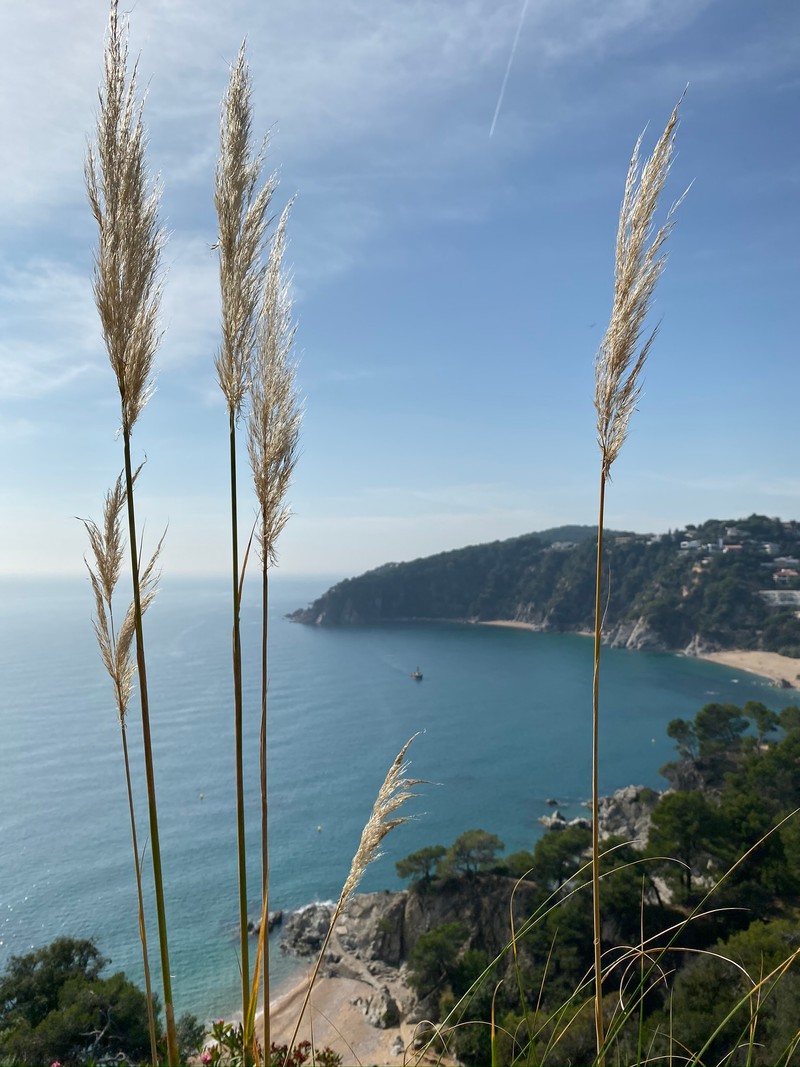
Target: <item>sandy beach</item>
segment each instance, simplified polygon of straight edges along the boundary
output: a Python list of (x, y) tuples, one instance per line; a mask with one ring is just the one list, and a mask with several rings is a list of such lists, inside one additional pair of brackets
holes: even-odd
[(775, 684), (783, 687), (800, 688), (800, 659), (784, 656), (777, 653), (760, 651), (729, 650), (701, 655), (699, 658), (758, 675), (770, 680)]
[[(343, 1056), (343, 1064), (398, 1065), (418, 1062), (427, 1063), (435, 1060), (416, 1061), (412, 1047), (415, 1026), (406, 1023), (385, 1029), (372, 1026), (365, 1017), (362, 1004), (375, 993), (375, 987), (360, 979), (338, 976), (318, 978), (301, 1026), (297, 1040), (310, 1040), (318, 1049), (327, 1045)], [(279, 1044), (288, 1043), (292, 1036), (307, 987), (307, 975), (296, 986), (271, 1004), (272, 1040)], [(260, 1014), (256, 1032), (262, 1027)]]
[[(453, 1063), (446, 1057), (421, 1057), (412, 1047), (420, 1027), (407, 1020), (418, 1002), (405, 980), (405, 969), (382, 962), (371, 951), (372, 906), (368, 895), (362, 898), (362, 909), (357, 917), (346, 911), (331, 939), (327, 954), (304, 1015), (296, 1041), (310, 1040), (316, 1048), (328, 1046), (341, 1055), (343, 1065), (363, 1064), (390, 1067), (405, 1064)], [(291, 1040), (306, 993), (312, 970), (311, 965), (296, 984), (270, 1002), (271, 1040), (278, 1044), (288, 1044)], [(379, 1025), (390, 1016), (395, 1024), (390, 1026)], [(354, 923), (358, 925), (359, 935), (349, 926)], [(257, 1033), (262, 1025), (259, 1015)]]
[[(800, 659), (784, 656), (774, 652), (739, 650), (729, 650), (702, 654), (696, 657), (761, 676), (782, 687), (800, 688)], [(495, 626), (532, 630), (536, 628), (527, 623), (514, 620), (493, 620), (480, 623), (480, 625)], [(588, 632), (582, 631), (581, 636), (591, 636)]]
[[(453, 1063), (446, 1058), (417, 1058), (413, 1050), (415, 1025), (401, 1021), (397, 1026), (382, 1028), (371, 1024), (367, 1017), (368, 1004), (383, 991), (388, 991), (402, 1010), (410, 995), (400, 973), (389, 968), (372, 968), (346, 951), (337, 940), (335, 957), (338, 964), (326, 966), (317, 981), (296, 1040), (310, 1040), (316, 1048), (328, 1046), (343, 1056), (343, 1065), (397, 1065), (423, 1063)], [(800, 660), (769, 652), (736, 650), (703, 654), (700, 658), (763, 677), (778, 685), (800, 688)], [(272, 1040), (279, 1044), (290, 1042), (305, 994), (310, 970), (297, 984), (271, 1003)], [(530, 624), (511, 620), (494, 620), (481, 624), (532, 630)], [(256, 1027), (260, 1033), (261, 1015)]]

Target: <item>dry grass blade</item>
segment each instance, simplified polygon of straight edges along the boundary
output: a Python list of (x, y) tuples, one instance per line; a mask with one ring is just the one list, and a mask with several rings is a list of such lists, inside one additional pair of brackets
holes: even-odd
[(408, 800), (418, 794), (409, 791), (418, 785), (427, 784), (424, 780), (410, 779), (405, 776), (409, 765), (404, 759), (411, 744), (419, 734), (415, 734), (406, 743), (396, 757), (380, 788), (369, 819), (363, 829), (359, 845), (351, 864), (350, 870), (333, 913), (327, 933), (308, 984), (307, 989), (288, 1048), (293, 1049), (323, 959), (335, 926), (350, 896), (354, 892), (370, 862), (379, 857), (379, 845), (392, 830), (412, 817), (390, 817)]
[(158, 274), (164, 235), (158, 220), (160, 185), (150, 181), (145, 159), (146, 137), (142, 119), (142, 103), (136, 103), (136, 66), (127, 81), (127, 38), (119, 22), (116, 0), (111, 7), (95, 147), (89, 147), (84, 168), (89, 202), (99, 229), (99, 243), (95, 258), (94, 291), (105, 343), (121, 394), (123, 431), (129, 433), (153, 391), (153, 358), (160, 339), (158, 324), (161, 290)]
[(653, 217), (671, 165), (678, 122), (679, 101), (672, 113), (665, 129), (651, 156), (640, 170), (639, 155), (642, 137), (638, 139), (630, 162), (620, 214), (616, 245), (614, 300), (609, 324), (596, 358), (595, 406), (597, 413), (598, 440), (603, 458), (603, 475), (607, 477), (627, 435), (629, 421), (640, 394), (639, 377), (658, 328), (640, 345), (642, 335), (656, 285), (666, 263), (663, 247), (674, 225), (674, 214), (680, 200), (670, 208), (665, 222), (653, 238)]
[(258, 330), (259, 309), (265, 270), (263, 265), (267, 229), (271, 221), (267, 214), (278, 179), (274, 174), (258, 189), (267, 140), (256, 153), (251, 152), (252, 86), (243, 44), (232, 71), (222, 106), (220, 152), (216, 175), (215, 202), (219, 225), (218, 242), (222, 304), (222, 345), (215, 362), (219, 383), (231, 411), (238, 417), (249, 387), (250, 364)]
[(294, 366), (290, 359), (297, 327), (292, 323), (292, 303), (290, 285), (282, 267), (286, 241), (286, 229), (292, 201), (283, 211), (274, 235), (269, 255), (251, 388), (251, 408), (248, 423), (248, 447), (255, 488), (261, 515), (259, 537), (262, 559), (268, 565), (275, 562), (275, 543), (289, 516), (289, 510), (283, 503), (297, 460), (302, 408), (297, 398)]

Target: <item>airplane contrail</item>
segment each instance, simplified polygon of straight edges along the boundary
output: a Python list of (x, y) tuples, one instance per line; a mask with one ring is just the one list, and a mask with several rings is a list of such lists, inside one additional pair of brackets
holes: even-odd
[(493, 135), (503, 100), (512, 64), (517, 47), (528, 6), (529, 0), (524, 0), (523, 6), (504, 77), (502, 83), (494, 115), (489, 132), (489, 138)]

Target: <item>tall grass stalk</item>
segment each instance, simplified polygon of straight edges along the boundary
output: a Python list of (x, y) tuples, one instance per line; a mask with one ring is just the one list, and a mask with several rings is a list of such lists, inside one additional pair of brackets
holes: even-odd
[[(248, 422), (248, 448), (259, 512), (257, 523), (261, 562), (262, 594), (260, 762), (262, 883), (262, 922), (268, 922), (269, 872), (267, 749), (268, 643), (269, 568), (275, 561), (277, 539), (289, 517), (289, 511), (284, 501), (296, 462), (302, 412), (297, 399), (294, 367), (290, 359), (296, 330), (292, 320), (292, 303), (289, 282), (283, 270), (283, 259), (286, 243), (286, 228), (291, 208), (291, 202), (282, 213), (271, 243), (252, 377), (250, 411)], [(263, 1048), (270, 1049), (269, 990), (269, 942), (266, 938), (262, 956), (263, 978)]]
[(595, 360), (595, 399), (598, 439), (601, 455), (595, 597), (594, 657), (592, 719), (592, 864), (595, 1000), (595, 1022), (598, 1062), (603, 1063), (603, 1044), (599, 846), (599, 682), (602, 628), (602, 575), (605, 492), (611, 469), (627, 436), (630, 418), (637, 404), (641, 388), (639, 378), (658, 329), (657, 325), (642, 344), (642, 335), (658, 279), (666, 264), (664, 245), (674, 224), (675, 203), (669, 212), (665, 223), (653, 237), (653, 217), (671, 165), (680, 101), (672, 113), (666, 127), (650, 158), (640, 169), (639, 154), (642, 137), (637, 140), (628, 169), (616, 240), (614, 300), (609, 324)]
[(152, 393), (153, 360), (159, 342), (158, 317), (161, 292), (159, 276), (160, 257), (164, 239), (158, 216), (160, 187), (150, 181), (145, 158), (146, 137), (142, 117), (142, 104), (136, 102), (136, 66), (128, 79), (127, 36), (118, 19), (117, 0), (112, 0), (104, 59), (104, 80), (99, 93), (100, 107), (96, 132), (96, 145), (89, 147), (85, 167), (87, 194), (99, 231), (99, 246), (95, 257), (94, 292), (107, 351), (120, 393), (129, 545), (133, 594), (133, 627), (135, 633), (149, 817), (169, 1064), (178, 1064), (178, 1053), (171, 984), (151, 736), (142, 615), (142, 588), (137, 546), (130, 439), (134, 425)]
[(239, 573), (236, 429), (250, 387), (253, 355), (257, 342), (260, 305), (265, 274), (264, 257), (269, 219), (267, 213), (276, 182), (274, 174), (259, 188), (266, 144), (254, 152), (251, 143), (252, 113), (252, 87), (243, 44), (234, 65), (222, 105), (219, 159), (216, 172), (215, 201), (219, 226), (218, 246), (222, 312), (222, 343), (215, 362), (219, 383), (228, 405), (229, 427), (232, 589), (232, 659), (233, 671), (240, 945), (243, 1017), (247, 1018), (249, 1005), (249, 966), (243, 754), (243, 713), (240, 617), (241, 577)]
[[(106, 494), (102, 530), (91, 520), (83, 520), (94, 558), (94, 566), (86, 562), (95, 599), (95, 616), (93, 623), (102, 659), (112, 680), (122, 744), (137, 892), (139, 934), (141, 943), (146, 992), (152, 1067), (158, 1064), (157, 1039), (143, 900), (142, 880), (128, 747), (126, 715), (130, 700), (135, 669), (130, 654), (134, 630), (134, 614), (133, 603), (129, 606), (118, 634), (115, 626), (113, 610), (113, 597), (119, 578), (125, 548), (120, 516), (126, 495), (121, 474), (112, 489)], [(142, 611), (146, 611), (156, 592), (158, 576), (154, 568), (162, 546), (160, 542), (141, 578), (142, 587), (140, 595)]]
[(288, 1048), (287, 1058), (295, 1044), (324, 956), (338, 920), (348, 900), (359, 884), (367, 866), (380, 855), (379, 846), (387, 834), (410, 818), (401, 816), (390, 818), (406, 801), (417, 794), (408, 791), (421, 784), (428, 784), (421, 780), (405, 778), (409, 764), (404, 760), (408, 749), (418, 735), (414, 734), (401, 749), (389, 770), (379, 790), (370, 816), (362, 831), (360, 842), (352, 861), (349, 873), (331, 917), (330, 924), (308, 983), (305, 995)]

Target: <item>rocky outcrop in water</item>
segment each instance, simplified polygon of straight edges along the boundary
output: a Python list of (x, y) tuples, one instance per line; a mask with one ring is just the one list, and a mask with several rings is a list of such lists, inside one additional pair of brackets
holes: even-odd
[[(622, 838), (641, 850), (645, 847), (650, 827), (652, 812), (661, 796), (657, 791), (641, 786), (631, 785), (618, 790), (612, 795), (599, 798), (599, 833), (601, 840), (613, 836)], [(557, 831), (574, 826), (591, 829), (591, 818), (581, 816), (568, 820), (557, 808), (552, 814), (539, 817), (538, 822), (549, 830)]]
[(616, 836), (630, 842), (638, 849), (645, 849), (653, 811), (661, 797), (660, 793), (647, 787), (630, 785), (619, 790), (609, 796), (600, 797), (598, 808), (599, 833), (601, 839)]
[[(275, 927), (281, 925), (283, 918), (283, 910), (268, 912), (268, 932), (271, 933)], [(250, 920), (247, 925), (248, 933), (252, 936), (256, 937), (260, 934), (261, 922), (260, 918), (257, 920)]]

